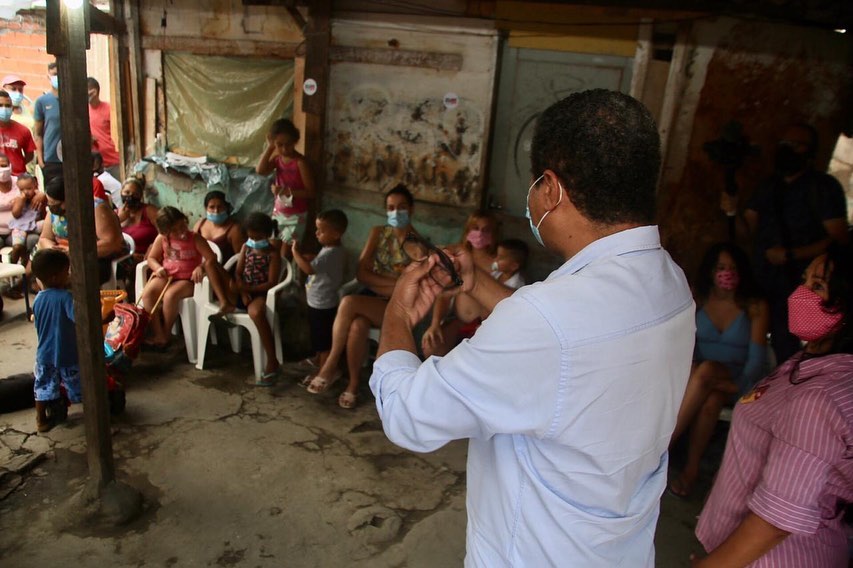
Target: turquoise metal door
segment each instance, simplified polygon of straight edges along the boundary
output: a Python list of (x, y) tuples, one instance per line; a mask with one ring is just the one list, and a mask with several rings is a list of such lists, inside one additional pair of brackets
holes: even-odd
[(543, 110), (555, 102), (575, 92), (596, 88), (604, 88), (628, 93), (630, 87), (632, 58), (513, 48), (505, 46), (503, 51), (490, 170), (488, 203), (509, 215), (524, 216), (526, 192), (531, 182), (530, 159), (530, 146), (536, 119)]

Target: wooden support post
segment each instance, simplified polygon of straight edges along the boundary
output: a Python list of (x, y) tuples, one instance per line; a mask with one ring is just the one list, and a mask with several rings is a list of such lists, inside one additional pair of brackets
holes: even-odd
[(84, 422), (87, 445), (87, 457), (91, 485), (98, 488), (114, 481), (115, 475), (113, 460), (100, 313), (99, 285), (92, 185), (91, 142), (88, 120), (88, 104), (86, 58), (86, 33), (83, 9), (69, 8), (66, 2), (60, 2), (60, 30), (59, 39), (60, 53), (57, 57), (63, 150), (63, 165), (71, 263), (71, 277), (83, 398), (85, 402)]
[[(315, 94), (308, 96), (303, 94), (302, 107), (305, 114), (305, 154), (315, 173), (315, 186), (317, 194), (315, 201), (315, 210), (324, 189), (325, 175), (324, 147), (326, 106), (329, 89), (329, 56), (331, 33), (330, 29), (331, 19), (331, 0), (319, 0), (310, 4), (307, 26), (305, 30), (305, 57), (304, 78), (316, 81), (317, 88)], [(306, 238), (309, 242), (316, 238), (313, 230), (306, 230)], [(313, 217), (317, 211), (309, 211), (308, 227), (313, 227)], [(294, 85), (294, 89), (302, 89), (302, 84)]]
[(141, 97), (143, 92), (142, 51), (140, 37), (138, 0), (123, 0), (123, 18), (127, 27), (127, 33), (123, 38), (122, 47), (127, 49), (126, 54), (126, 67), (122, 67), (122, 81), (126, 86), (125, 92), (128, 96), (129, 108), (123, 109), (129, 133), (126, 143), (125, 152), (129, 162), (134, 163), (142, 158), (144, 154), (143, 139), (143, 114)]

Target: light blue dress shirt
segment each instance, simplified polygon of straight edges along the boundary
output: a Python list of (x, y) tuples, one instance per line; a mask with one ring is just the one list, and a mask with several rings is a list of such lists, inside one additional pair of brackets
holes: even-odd
[(539, 283), (523, 287), (498, 304), (471, 340), (465, 341), (443, 358), (433, 357), (423, 363), (407, 351), (389, 351), (376, 361), (370, 383), (387, 436), (396, 444), (415, 451), (429, 452), (455, 439), (469, 438), (467, 481), (467, 566), (489, 567), (512, 566), (650, 567), (654, 565), (653, 539), (667, 472), (667, 448), (690, 370), (695, 332), (693, 301), (684, 274), (661, 247), (656, 225), (626, 230), (593, 242)]

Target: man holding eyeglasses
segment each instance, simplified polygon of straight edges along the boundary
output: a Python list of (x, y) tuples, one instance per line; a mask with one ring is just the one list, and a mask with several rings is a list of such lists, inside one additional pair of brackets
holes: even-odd
[(412, 330), (444, 288), (432, 273), (440, 263), (435, 253), (422, 263), (412, 263), (399, 278), (385, 314), (379, 351), (370, 383), (387, 436), (395, 443), (416, 451), (433, 451), (453, 439), (469, 438), (466, 566), (654, 566), (653, 538), (667, 472), (667, 447), (690, 369), (694, 338), (694, 305), (684, 274), (662, 247), (654, 221), (656, 180), (660, 162), (659, 137), (652, 117), (638, 101), (617, 92), (594, 90), (573, 94), (548, 108), (538, 119), (531, 150), (532, 180), (527, 199), (531, 229), (539, 243), (566, 259), (546, 280), (511, 292), (475, 266), (465, 251), (455, 257), (463, 283), (459, 288), (493, 311), (471, 340), (465, 341), (444, 357), (418, 361)]

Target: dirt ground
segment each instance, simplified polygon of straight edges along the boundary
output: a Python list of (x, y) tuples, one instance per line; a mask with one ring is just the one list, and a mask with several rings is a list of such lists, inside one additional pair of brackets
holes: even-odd
[[(236, 355), (220, 347), (211, 354), (203, 372), (188, 364), (180, 340), (165, 354), (145, 354), (135, 363), (127, 382), (127, 411), (112, 421), (112, 434), (117, 477), (142, 493), (145, 509), (140, 518), (122, 527), (97, 530), (77, 522), (65, 527), (60, 513), (88, 479), (81, 405), (72, 405), (67, 423), (44, 435), (36, 435), (33, 409), (0, 415), (0, 567), (18, 568), (68, 565), (78, 567), (182, 567), (225, 566), (250, 567), (334, 567), (338, 566), (415, 567), (461, 566), (464, 558), (466, 443), (458, 440), (431, 454), (415, 454), (396, 447), (385, 439), (366, 381), (370, 371), (366, 367), (359, 407), (354, 411), (341, 410), (336, 403), (337, 390), (316, 397), (295, 385), (305, 373), (291, 364), (282, 383), (268, 390), (252, 386), (251, 354)], [(689, 552), (699, 549), (692, 533), (701, 504), (701, 490), (694, 499), (685, 502), (664, 494), (656, 541), (658, 567), (687, 566)], [(35, 331), (23, 316), (23, 301), (8, 301), (0, 325), (0, 376), (31, 371), (35, 351)]]

